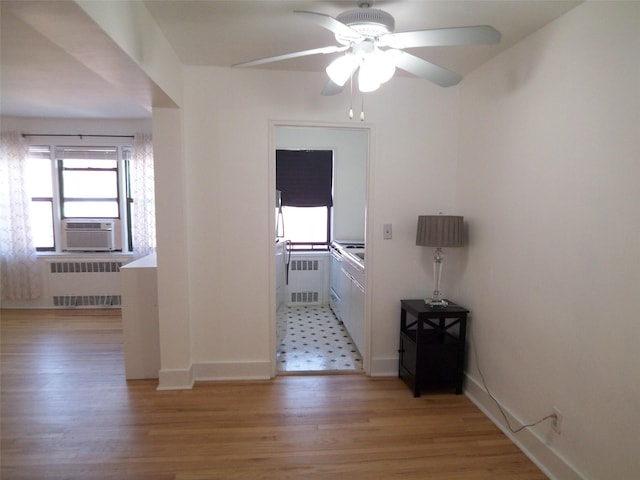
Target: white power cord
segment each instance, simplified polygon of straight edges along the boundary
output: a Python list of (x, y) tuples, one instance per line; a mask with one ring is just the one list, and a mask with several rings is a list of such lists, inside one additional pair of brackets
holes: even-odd
[(556, 413), (552, 413), (543, 417), (534, 423), (526, 424), (516, 429), (513, 428), (508, 418), (501, 405), (488, 388), (485, 378), (481, 370), (478, 358), (477, 349), (471, 332), (469, 332), (469, 337), (472, 345), (476, 367), (481, 379), (483, 387), (489, 396), (495, 403), (505, 421), (507, 426), (512, 433), (518, 433), (523, 430), (537, 425), (548, 419), (557, 419)]

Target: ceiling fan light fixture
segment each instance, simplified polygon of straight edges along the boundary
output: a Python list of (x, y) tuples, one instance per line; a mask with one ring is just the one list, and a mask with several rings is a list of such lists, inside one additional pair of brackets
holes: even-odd
[(381, 51), (383, 50), (376, 49), (370, 57), (370, 61), (372, 62), (372, 67), (375, 71), (376, 78), (381, 85), (391, 79), (395, 73), (396, 67), (394, 52), (393, 50)]
[(358, 80), (358, 87), (361, 92), (372, 92), (378, 89), (381, 84), (378, 78), (377, 68), (374, 61), (368, 57), (361, 62)]
[(340, 86), (343, 86), (357, 68), (359, 64), (359, 60), (353, 53), (348, 53), (331, 62), (326, 68), (326, 72), (330, 79), (336, 84)]
[(383, 51), (377, 48), (372, 51), (361, 56), (360, 69), (358, 80), (358, 84), (360, 92), (372, 92), (378, 89), (384, 83), (391, 79), (395, 73), (396, 65), (395, 61), (397, 52), (396, 50), (389, 50)]

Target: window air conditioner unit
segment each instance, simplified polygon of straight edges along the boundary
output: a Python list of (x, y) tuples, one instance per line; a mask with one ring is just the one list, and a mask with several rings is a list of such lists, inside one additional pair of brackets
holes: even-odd
[(114, 221), (86, 220), (67, 220), (64, 227), (63, 244), (63, 250), (68, 251), (110, 251), (114, 250)]

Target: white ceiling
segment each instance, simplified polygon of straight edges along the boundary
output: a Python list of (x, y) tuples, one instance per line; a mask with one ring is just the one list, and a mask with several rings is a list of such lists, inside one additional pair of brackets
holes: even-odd
[[(72, 1), (1, 0), (0, 51), (2, 89), (0, 107), (1, 115), (86, 118), (144, 118), (150, 116), (152, 85), (144, 75)], [(340, 12), (356, 7), (356, 1), (314, 1), (306, 0), (288, 1), (148, 0), (144, 3), (184, 65), (203, 65), (226, 66), (253, 59), (336, 44), (332, 33), (293, 14), (293, 10), (306, 10), (337, 16)], [(395, 17), (397, 32), (435, 28), (475, 25), (491, 25), (503, 34), (500, 45), (415, 48), (410, 52), (464, 76), (491, 58), (579, 4), (582, 1), (524, 0), (495, 1), (487, 0), (460, 1), (454, 0), (429, 1), (377, 0), (373, 6), (387, 11)], [(315, 55), (260, 66), (256, 68), (302, 71), (323, 71), (329, 60), (325, 55)], [(105, 62), (96, 58), (108, 58), (109, 73), (105, 73)]]

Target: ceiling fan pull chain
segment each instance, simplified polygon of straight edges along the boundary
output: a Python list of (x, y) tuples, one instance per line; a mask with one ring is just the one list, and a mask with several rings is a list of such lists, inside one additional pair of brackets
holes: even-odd
[(360, 121), (364, 121), (365, 117), (364, 110), (364, 94), (362, 97), (361, 111), (360, 116)]

